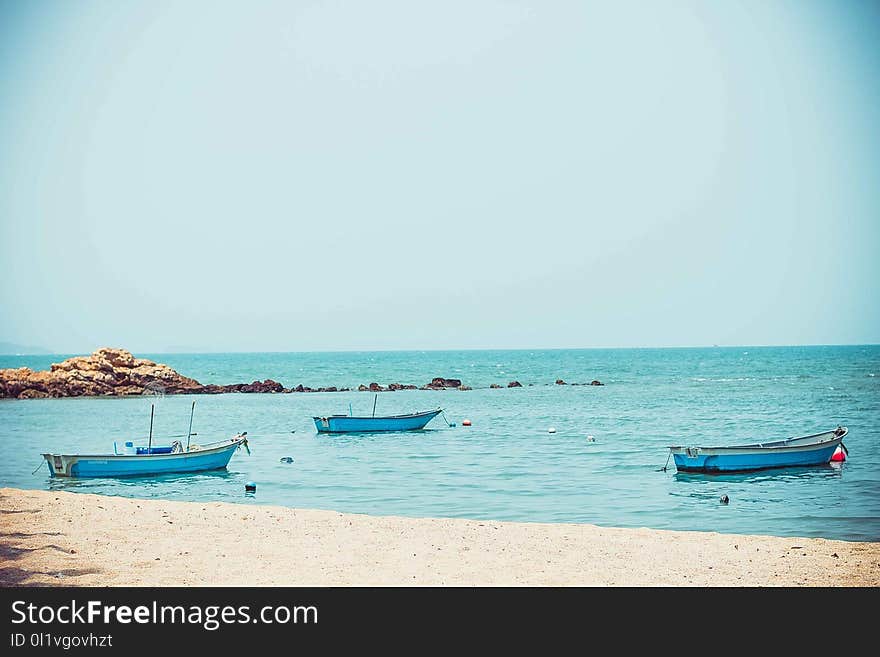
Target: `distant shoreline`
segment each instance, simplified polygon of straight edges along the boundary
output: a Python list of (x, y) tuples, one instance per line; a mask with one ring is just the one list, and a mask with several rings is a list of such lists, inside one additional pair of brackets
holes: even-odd
[(480, 520), (372, 516), (274, 506), (133, 499), (90, 494), (1, 488), (0, 505), (5, 531), (0, 541), (4, 554), (11, 555), (0, 567), (0, 586), (207, 586), (228, 585), (273, 586), (289, 585), (346, 586), (404, 585), (503, 586), (765, 586), (880, 587), (880, 543), (667, 530), (609, 528), (586, 524), (523, 523)]

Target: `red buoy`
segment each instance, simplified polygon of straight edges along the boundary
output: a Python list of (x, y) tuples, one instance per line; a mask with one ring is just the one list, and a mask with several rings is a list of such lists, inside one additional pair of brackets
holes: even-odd
[(472, 423), (471, 422), (469, 419), (465, 419), (462, 421), (462, 425), (465, 426), (471, 426)]
[(838, 446), (830, 459), (832, 463), (833, 462), (844, 462), (846, 459), (846, 454), (839, 444)]

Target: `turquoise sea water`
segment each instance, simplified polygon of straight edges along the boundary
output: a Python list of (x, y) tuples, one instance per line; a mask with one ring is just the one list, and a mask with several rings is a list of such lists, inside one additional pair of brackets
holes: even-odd
[[(354, 387), (369, 382), (424, 384), (436, 376), (460, 378), (474, 391), (403, 391), (379, 394), (377, 412), (388, 414), (442, 406), (454, 429), (438, 417), (421, 433), (331, 437), (316, 434), (311, 415), (372, 411), (373, 393), (243, 394), (185, 397), (0, 400), (0, 485), (141, 497), (283, 505), (372, 514), (558, 522), (880, 541), (880, 346), (837, 346), (593, 350), (234, 354), (137, 354), (165, 363), (203, 383), (229, 383), (271, 378), (287, 385)], [(150, 403), (156, 403), (155, 437), (186, 432), (191, 400), (197, 400), (194, 429), (203, 443), (248, 430), (252, 454), (236, 453), (226, 472), (141, 479), (51, 480), (45, 464), (34, 474), (42, 452), (99, 452), (112, 450), (112, 441), (147, 435)], [(848, 425), (850, 459), (842, 465), (735, 475), (713, 476), (656, 471), (666, 462), (668, 444), (725, 445), (815, 432)], [(27, 366), (42, 369), (66, 356), (0, 356), (0, 367)], [(605, 387), (553, 385), (557, 378), (580, 383), (600, 379)], [(491, 383), (505, 384), (518, 379), (524, 388), (487, 389)], [(257, 482), (257, 495), (245, 495), (244, 482)], [(718, 503), (722, 493), (730, 497), (728, 506)]]

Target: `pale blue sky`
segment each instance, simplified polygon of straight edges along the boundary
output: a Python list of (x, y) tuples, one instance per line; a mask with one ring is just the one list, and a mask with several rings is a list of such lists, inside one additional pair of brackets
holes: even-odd
[(852, 343), (880, 341), (880, 2), (296, 2), (0, 2), (0, 339), (74, 353), (110, 344), (146, 353), (166, 350), (257, 351)]

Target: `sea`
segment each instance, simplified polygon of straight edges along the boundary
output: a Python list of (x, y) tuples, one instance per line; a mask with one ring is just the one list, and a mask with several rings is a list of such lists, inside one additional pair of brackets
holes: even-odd
[[(880, 345), (844, 346), (286, 353), (136, 354), (165, 364), (203, 383), (229, 384), (270, 378), (287, 386), (351, 387), (373, 382), (424, 385), (435, 377), (458, 378), (473, 390), (259, 394), (0, 400), (0, 486), (145, 498), (286, 506), (365, 514), (561, 523), (880, 541)], [(188, 431), (192, 400), (196, 400), (192, 442), (212, 442), (247, 430), (251, 452), (237, 451), (226, 470), (208, 473), (125, 479), (68, 479), (51, 477), (40, 453), (98, 453), (112, 451), (114, 441), (147, 440), (154, 405), (153, 440), (164, 444)], [(842, 425), (848, 427), (846, 463), (724, 476), (677, 473), (668, 456), (668, 445), (717, 446), (770, 440), (820, 432)], [(334, 436), (317, 434), (312, 417), (333, 414), (371, 414), (375, 402), (377, 414), (395, 414), (440, 407), (445, 410), (423, 432)], [(0, 367), (46, 368), (67, 356), (0, 356)], [(253, 494), (245, 491), (248, 481), (257, 485)]]

